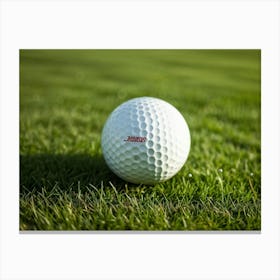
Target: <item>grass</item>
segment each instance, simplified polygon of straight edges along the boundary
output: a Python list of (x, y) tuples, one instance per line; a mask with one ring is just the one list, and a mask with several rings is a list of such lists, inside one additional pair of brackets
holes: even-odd
[[(260, 50), (20, 50), (20, 230), (261, 230), (261, 137)], [(100, 144), (100, 135), (106, 119), (112, 110), (124, 101), (137, 96), (152, 96), (164, 99), (179, 109), (187, 121), (191, 130), (192, 145), (188, 160), (180, 172), (169, 181), (152, 186), (134, 185), (121, 180), (108, 169), (103, 159)]]

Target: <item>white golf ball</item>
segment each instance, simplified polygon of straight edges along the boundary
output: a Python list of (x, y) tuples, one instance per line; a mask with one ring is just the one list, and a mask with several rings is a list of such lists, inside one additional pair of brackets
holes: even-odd
[(184, 118), (176, 108), (161, 99), (149, 97), (142, 97), (132, 99), (122, 104), (113, 111), (106, 122), (102, 131), (101, 144), (104, 157), (107, 164), (114, 173), (121, 178), (129, 182), (136, 183), (153, 184), (167, 180), (176, 174), (182, 167), (186, 161), (190, 150), (190, 134), (188, 126)]

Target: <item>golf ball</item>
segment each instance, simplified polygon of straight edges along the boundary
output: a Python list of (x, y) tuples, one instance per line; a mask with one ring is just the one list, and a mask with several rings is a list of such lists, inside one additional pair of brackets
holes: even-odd
[(122, 104), (111, 113), (103, 128), (101, 140), (102, 151), (106, 162), (109, 167), (116, 175), (125, 180), (132, 183), (154, 184), (158, 182), (166, 181), (177, 173), (182, 167), (187, 159), (190, 147), (190, 134), (188, 126), (185, 120), (178, 110), (170, 104), (160, 99), (151, 97), (141, 97), (132, 99)]

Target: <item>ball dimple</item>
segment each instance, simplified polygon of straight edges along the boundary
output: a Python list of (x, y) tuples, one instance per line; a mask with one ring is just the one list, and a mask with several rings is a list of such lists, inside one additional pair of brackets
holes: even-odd
[(132, 172), (138, 171), (137, 170), (137, 166), (135, 164), (131, 166)]
[(130, 115), (130, 119), (134, 122), (138, 121), (137, 120), (137, 114), (131, 113)]
[(152, 172), (154, 172), (155, 169), (154, 164), (149, 164), (148, 166), (148, 170)]
[(151, 156), (148, 158), (148, 163), (150, 164), (154, 164), (155, 162), (155, 157)]
[[(151, 140), (150, 139), (147, 143), (147, 145), (149, 148), (153, 147), (153, 141)], [(148, 134), (148, 136), (149, 136), (149, 135)]]
[(162, 140), (162, 144), (163, 146), (167, 146), (167, 143), (166, 136), (163, 135)]
[(155, 169), (157, 173), (161, 173), (162, 171), (162, 167), (156, 167), (156, 169)]
[(156, 152), (155, 155), (155, 156), (157, 159), (161, 158), (161, 153), (160, 152)]
[(150, 156), (154, 155), (154, 150), (152, 149), (148, 149), (148, 155)]
[(141, 130), (140, 132), (140, 136), (145, 137), (146, 137), (148, 133), (147, 132), (146, 130)]
[(162, 150), (161, 149), (161, 145), (160, 144), (156, 144), (155, 146), (155, 150), (158, 151)]
[(161, 166), (163, 162), (161, 160), (157, 160), (156, 163), (157, 166)]
[(142, 129), (146, 129), (146, 125), (147, 126), (145, 123), (141, 123), (140, 128)]
[(148, 155), (144, 152), (143, 151), (140, 155), (141, 160), (145, 161), (146, 162), (148, 158)]
[(166, 163), (163, 164), (163, 169), (166, 170), (168, 170), (168, 164)]
[(119, 158), (118, 161), (115, 160), (115, 157), (111, 159), (115, 162), (116, 162), (120, 163), (118, 164), (125, 165), (126, 161), (124, 158)]
[(131, 150), (131, 153), (135, 155), (139, 153), (139, 151), (137, 147), (133, 147)]
[(138, 129), (138, 121), (137, 120), (133, 120), (130, 122), (130, 126), (134, 129)]
[(148, 141), (151, 142), (149, 141), (154, 142), (153, 135), (152, 133), (148, 133), (147, 136)]
[(134, 161), (139, 161), (140, 159), (139, 155), (134, 155), (133, 157)]

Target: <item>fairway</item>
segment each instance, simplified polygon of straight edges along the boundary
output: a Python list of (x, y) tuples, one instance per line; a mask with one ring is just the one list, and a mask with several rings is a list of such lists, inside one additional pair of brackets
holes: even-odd
[[(20, 230), (244, 230), (261, 230), (261, 50), (20, 50)], [(127, 183), (112, 173), (106, 165), (102, 153), (100, 141), (103, 126), (110, 113), (120, 104), (132, 98), (142, 96), (150, 96), (160, 98), (170, 103), (181, 112), (188, 124), (191, 136), (191, 146), (188, 160), (179, 173), (169, 180), (152, 186)]]

